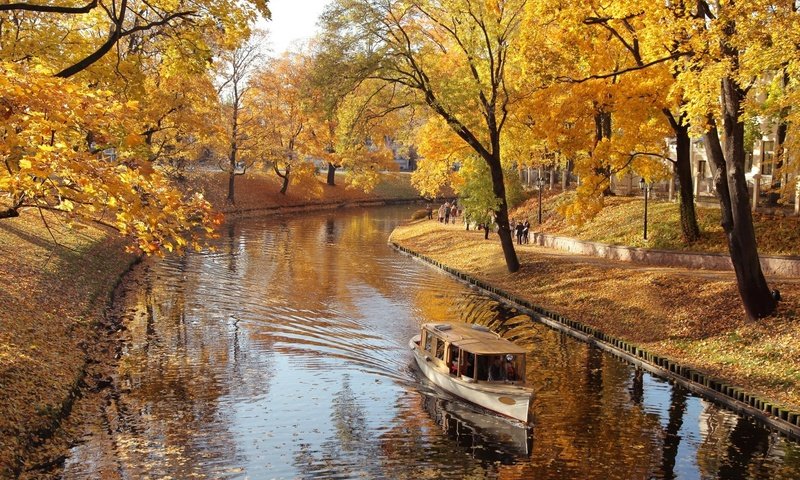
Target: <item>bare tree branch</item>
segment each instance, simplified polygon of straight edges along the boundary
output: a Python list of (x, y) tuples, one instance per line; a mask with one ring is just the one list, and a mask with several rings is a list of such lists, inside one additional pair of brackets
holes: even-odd
[(83, 6), (77, 7), (70, 7), (51, 5), (33, 4), (22, 2), (3, 4), (0, 5), (0, 11), (27, 11), (43, 13), (79, 14), (88, 13), (98, 5), (98, 0), (92, 0), (91, 2)]

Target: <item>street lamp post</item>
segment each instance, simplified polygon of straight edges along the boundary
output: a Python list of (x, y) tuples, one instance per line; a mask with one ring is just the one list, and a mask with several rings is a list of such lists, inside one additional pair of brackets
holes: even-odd
[(538, 224), (542, 224), (542, 192), (544, 184), (544, 180), (540, 175), (537, 180), (538, 194)]
[(643, 227), (643, 239), (647, 240), (648, 214), (648, 200), (650, 188), (649, 184), (645, 180), (644, 178), (641, 178), (639, 184), (644, 196), (644, 204)]

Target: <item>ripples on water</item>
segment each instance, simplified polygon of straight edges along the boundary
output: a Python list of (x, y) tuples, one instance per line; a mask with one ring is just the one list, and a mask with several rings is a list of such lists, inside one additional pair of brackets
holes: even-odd
[[(225, 228), (215, 251), (150, 263), (137, 274), (138, 286), (124, 299), (129, 336), (116, 379), (115, 397), (96, 424), (87, 426), (86, 440), (74, 448), (64, 470), (64, 478), (599, 478), (800, 478), (797, 446), (737, 416), (587, 346), (531, 322), (529, 318), (420, 263), (391, 250), (385, 243), (390, 230), (412, 210), (398, 207), (325, 213), (305, 217), (239, 221)], [(457, 319), (488, 325), (528, 349), (528, 375), (538, 393), (532, 407), (536, 422), (531, 432), (450, 398), (419, 378), (406, 343), (421, 322)]]

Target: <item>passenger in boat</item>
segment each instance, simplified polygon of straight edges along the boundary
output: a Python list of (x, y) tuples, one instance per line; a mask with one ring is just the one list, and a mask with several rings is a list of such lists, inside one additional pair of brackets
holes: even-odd
[(450, 374), (453, 375), (458, 375), (458, 363), (457, 359), (453, 359), (450, 365)]
[(490, 381), (500, 381), (505, 380), (505, 371), (503, 367), (501, 357), (499, 356), (493, 356), (492, 363), (489, 368), (488, 379)]
[(505, 370), (506, 380), (515, 381), (517, 378), (515, 367), (513, 361), (513, 355), (509, 354), (506, 357), (506, 361)]

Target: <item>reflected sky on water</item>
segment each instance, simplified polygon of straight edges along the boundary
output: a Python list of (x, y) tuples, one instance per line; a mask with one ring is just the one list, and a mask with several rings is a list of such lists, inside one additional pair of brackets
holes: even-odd
[[(128, 333), (110, 404), (95, 423), (86, 425), (86, 439), (74, 448), (64, 470), (64, 478), (515, 478), (559, 479), (800, 478), (798, 446), (749, 421), (552, 330), (425, 265), (391, 249), (386, 242), (391, 229), (410, 215), (414, 206), (330, 211), (298, 217), (241, 220), (224, 226), (214, 251), (150, 262), (140, 267), (122, 308)], [(531, 407), (535, 421), (530, 430), (522, 429), (436, 390), (417, 373), (407, 343), (421, 322), (459, 320), (485, 324), (528, 349), (527, 374), (538, 394)]]

